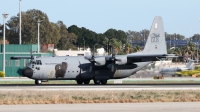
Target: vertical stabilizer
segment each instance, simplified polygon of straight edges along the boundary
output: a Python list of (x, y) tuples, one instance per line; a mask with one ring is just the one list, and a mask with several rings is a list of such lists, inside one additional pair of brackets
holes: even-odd
[(164, 29), (163, 24), (162, 18), (160, 16), (156, 16), (154, 19), (153, 23), (151, 27), (150, 33), (147, 40), (146, 44), (143, 51), (142, 52), (146, 54), (167, 54), (166, 44), (165, 37)]
[(187, 68), (191, 69), (194, 64), (194, 60), (190, 60), (186, 65), (186, 69)]

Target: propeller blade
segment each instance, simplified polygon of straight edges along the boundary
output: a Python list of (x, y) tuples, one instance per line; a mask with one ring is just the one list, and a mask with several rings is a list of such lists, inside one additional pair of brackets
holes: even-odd
[(115, 67), (113, 63), (111, 66), (111, 71), (114, 72), (115, 71)]
[(93, 70), (93, 65), (91, 65), (89, 69), (90, 74)]
[(94, 57), (95, 54), (95, 50), (93, 50), (92, 56)]
[(112, 55), (115, 56), (116, 54), (115, 55), (115, 50), (116, 49), (112, 48)]

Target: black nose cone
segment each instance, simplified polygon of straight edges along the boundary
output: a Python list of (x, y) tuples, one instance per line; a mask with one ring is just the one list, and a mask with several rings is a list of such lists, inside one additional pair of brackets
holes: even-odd
[(22, 71), (22, 75), (27, 77), (30, 78), (33, 76), (33, 70), (30, 68), (26, 68)]

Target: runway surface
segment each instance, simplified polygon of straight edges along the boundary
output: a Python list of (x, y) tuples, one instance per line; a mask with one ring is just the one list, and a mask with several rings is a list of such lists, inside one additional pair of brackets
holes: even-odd
[(200, 102), (160, 102), (156, 103), (107, 103), (101, 104), (103, 103), (93, 104), (47, 104), (27, 105), (0, 105), (0, 111), (3, 112), (148, 112), (146, 111), (151, 112), (199, 112), (200, 110)]
[(75, 84), (71, 85), (67, 84), (50, 84), (46, 85), (44, 84), (40, 85), (30, 84), (0, 84), (0, 88), (1, 92), (3, 90), (93, 90), (97, 91), (104, 90), (200, 90), (200, 84), (130, 84), (132, 85), (126, 84), (119, 84), (101, 85), (79, 85)]

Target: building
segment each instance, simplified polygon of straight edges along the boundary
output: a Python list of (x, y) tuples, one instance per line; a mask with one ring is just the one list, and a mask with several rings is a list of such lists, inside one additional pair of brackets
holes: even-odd
[(91, 52), (89, 48), (86, 50), (81, 50), (83, 49), (75, 50), (62, 50), (54, 49), (53, 52), (54, 52), (54, 56), (87, 56), (91, 55)]
[[(84, 50), (81, 48), (77, 49), (79, 50), (62, 50), (54, 49), (53, 53), (54, 51), (54, 56), (88, 56), (92, 55), (92, 50), (91, 52), (90, 48), (88, 48), (85, 50)], [(97, 48), (94, 55), (97, 56), (103, 56), (107, 55), (107, 54), (104, 49), (105, 48)]]
[[(200, 41), (196, 40), (190, 40), (192, 41), (186, 40), (166, 40), (167, 47), (169, 48), (173, 47), (177, 47), (181, 48), (182, 46), (186, 46), (189, 42), (193, 42), (194, 44), (199, 46), (200, 45)], [(134, 46), (139, 46), (143, 48), (146, 43), (147, 42), (141, 41), (134, 41), (130, 43), (131, 45), (132, 43), (132, 47), (133, 46), (136, 47)]]
[[(32, 49), (32, 54), (35, 56), (52, 56), (52, 53), (37, 53), (37, 44), (31, 44), (27, 45), (23, 44), (22, 45), (14, 44), (6, 44), (5, 47), (5, 71), (6, 77), (17, 77), (21, 75), (22, 71), (22, 69), (26, 67), (26, 64), (31, 60), (27, 59), (15, 60), (10, 60), (10, 57), (13, 56), (30, 56), (30, 52)], [(1, 44), (0, 47), (0, 71), (3, 71), (3, 44)]]

